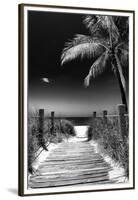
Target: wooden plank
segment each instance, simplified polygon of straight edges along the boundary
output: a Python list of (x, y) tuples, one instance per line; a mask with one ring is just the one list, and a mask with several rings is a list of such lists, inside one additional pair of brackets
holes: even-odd
[(101, 155), (95, 152), (95, 148), (91, 146), (89, 142), (67, 142), (59, 145), (58, 148), (54, 149), (45, 160), (41, 163), (40, 164), (38, 171), (38, 175), (33, 175), (30, 177), (29, 186), (32, 188), (55, 187), (64, 186), (75, 185), (86, 184), (84, 185), (91, 184), (110, 183), (109, 177), (108, 174), (110, 170), (112, 170), (111, 166), (105, 162)]
[(39, 169), (43, 166), (48, 165), (52, 165), (50, 166), (55, 165), (56, 162), (56, 165), (60, 165), (64, 164), (65, 165), (70, 164), (74, 164), (74, 163), (79, 165), (82, 164), (83, 165), (92, 163), (96, 164), (97, 163), (103, 163), (103, 160), (98, 160), (100, 159), (94, 160), (85, 160), (85, 162), (84, 164), (84, 160), (78, 160), (80, 159), (76, 160), (72, 160), (58, 161), (58, 160), (55, 162), (50, 161), (48, 162), (41, 163), (41, 165)]
[(85, 180), (89, 179), (96, 180), (94, 179), (100, 180), (98, 179), (103, 180), (104, 180), (108, 178), (109, 178), (107, 173), (102, 175), (101, 174), (95, 175), (80, 176), (78, 177), (79, 176), (73, 177), (59, 177), (55, 179), (56, 178), (45, 178), (47, 177), (43, 178), (45, 177), (42, 178), (31, 180), (32, 183), (43, 183), (47, 182), (45, 183), (50, 182), (50, 183), (52, 182), (56, 183), (61, 182), (77, 181), (75, 180), (80, 181), (87, 179)]
[(54, 164), (52, 165), (45, 165), (39, 168), (40, 173), (45, 170), (49, 170), (49, 169), (54, 171), (55, 170), (59, 170), (61, 171), (62, 169), (66, 169), (70, 170), (71, 168), (71, 170), (76, 168), (77, 166), (79, 170), (80, 169), (85, 169), (83, 168), (89, 169), (94, 168), (92, 169), (96, 168), (98, 169), (99, 167), (104, 168), (109, 168), (109, 164), (108, 166), (107, 163), (92, 163), (84, 165), (86, 164), (84, 163), (82, 163), (78, 165), (79, 164), (73, 163), (72, 165), (68, 164), (63, 164), (65, 165), (56, 164), (56, 162), (54, 166)]
[(89, 178), (80, 179), (72, 180), (65, 180), (60, 182), (55, 180), (54, 181), (42, 182), (38, 182), (38, 185), (35, 181), (34, 184), (32, 181), (31, 185), (31, 188), (42, 187), (50, 187), (59, 186), (74, 185), (78, 184), (93, 183), (97, 182), (101, 181), (100, 182), (109, 180), (109, 179), (106, 175), (105, 177), (101, 177)]
[(87, 178), (91, 177), (95, 177), (99, 176), (108, 175), (108, 171), (103, 171), (99, 172), (99, 171), (94, 173), (90, 172), (76, 173), (69, 174), (67, 173), (62, 174), (64, 173), (53, 174), (41, 175), (40, 175), (32, 177), (31, 176), (31, 180), (45, 179), (60, 178), (71, 178), (69, 179), (76, 177), (78, 177), (78, 179), (82, 177), (89, 177)]

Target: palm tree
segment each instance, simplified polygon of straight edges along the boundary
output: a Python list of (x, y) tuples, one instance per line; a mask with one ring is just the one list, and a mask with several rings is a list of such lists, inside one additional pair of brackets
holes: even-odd
[(77, 58), (79, 56), (82, 60), (86, 55), (90, 60), (92, 57), (96, 59), (89, 70), (88, 74), (84, 80), (84, 84), (87, 88), (90, 83), (90, 79), (95, 77), (103, 72), (108, 65), (114, 72), (118, 80), (119, 85), (122, 99), (122, 103), (126, 105), (127, 110), (127, 102), (126, 81), (124, 75), (123, 69), (124, 65), (128, 67), (128, 20), (126, 17), (106, 16), (86, 16), (83, 22), (84, 22), (90, 33), (88, 36), (80, 34), (76, 34), (74, 38), (65, 44), (65, 48), (63, 50), (61, 57), (61, 66), (67, 62)]

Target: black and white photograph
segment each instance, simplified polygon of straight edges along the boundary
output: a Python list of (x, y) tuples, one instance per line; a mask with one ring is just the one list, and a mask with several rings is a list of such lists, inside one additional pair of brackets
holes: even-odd
[(20, 51), (19, 55), (20, 65), (20, 111), (19, 154), (20, 158), (19, 169), (19, 190), (21, 195), (78, 192), (126, 189), (134, 188), (134, 88), (134, 12), (125, 10), (107, 10), (101, 9), (65, 7), (30, 5), (19, 5), (19, 17)]

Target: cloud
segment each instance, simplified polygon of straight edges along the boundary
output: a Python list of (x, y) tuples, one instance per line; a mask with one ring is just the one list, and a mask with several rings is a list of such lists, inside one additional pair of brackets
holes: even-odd
[(47, 78), (41, 78), (40, 80), (45, 83), (50, 83), (49, 79)]

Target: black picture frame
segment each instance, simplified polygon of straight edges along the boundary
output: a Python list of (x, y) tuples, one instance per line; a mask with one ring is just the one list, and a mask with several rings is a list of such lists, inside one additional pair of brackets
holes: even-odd
[[(19, 169), (18, 178), (18, 192), (19, 196), (47, 195), (56, 194), (72, 193), (93, 192), (122, 190), (135, 189), (135, 11), (131, 10), (118, 10), (112, 9), (90, 8), (77, 7), (55, 6), (49, 5), (27, 4), (19, 4), (18, 6), (19, 22), (18, 26), (19, 28), (19, 56), (18, 54), (19, 62), (19, 84), (18, 82), (19, 88), (19, 131), (18, 142), (19, 156), (18, 158), (19, 162), (18, 171)], [(133, 96), (132, 109), (132, 117), (131, 115), (132, 121), (132, 126), (133, 132), (132, 136), (133, 140), (133, 146), (131, 150), (132, 164), (132, 182), (130, 186), (128, 187), (118, 187), (118, 186), (111, 188), (88, 189), (80, 190), (82, 189), (76, 189), (69, 191), (60, 190), (59, 188), (59, 191), (52, 191), (38, 192), (40, 191), (36, 192), (29, 193), (31, 192), (25, 192), (25, 184), (24, 179), (26, 171), (25, 168), (25, 156), (24, 151), (26, 147), (25, 138), (25, 100), (24, 101), (25, 94), (25, 90), (28, 95), (28, 86), (25, 82), (29, 80), (27, 76), (27, 80), (25, 80), (25, 50), (26, 46), (25, 41), (25, 30), (26, 26), (25, 21), (25, 8), (35, 10), (38, 8), (41, 13), (41, 9), (47, 9), (47, 8), (60, 10), (64, 9), (66, 13), (68, 10), (72, 10), (73, 12), (74, 13), (81, 11), (84, 13), (88, 11), (91, 12), (95, 11), (100, 12), (98, 11), (109, 14), (107, 13), (120, 13), (121, 15), (126, 14), (131, 15), (132, 21), (131, 25), (132, 30), (132, 34), (131, 36), (133, 37), (132, 44), (132, 52), (131, 50), (132, 56), (131, 54), (132, 61), (131, 65), (133, 66), (132, 74), (131, 75), (133, 80), (132, 81), (132, 87), (129, 88), (133, 91)], [(46, 12), (48, 11), (43, 11)]]

